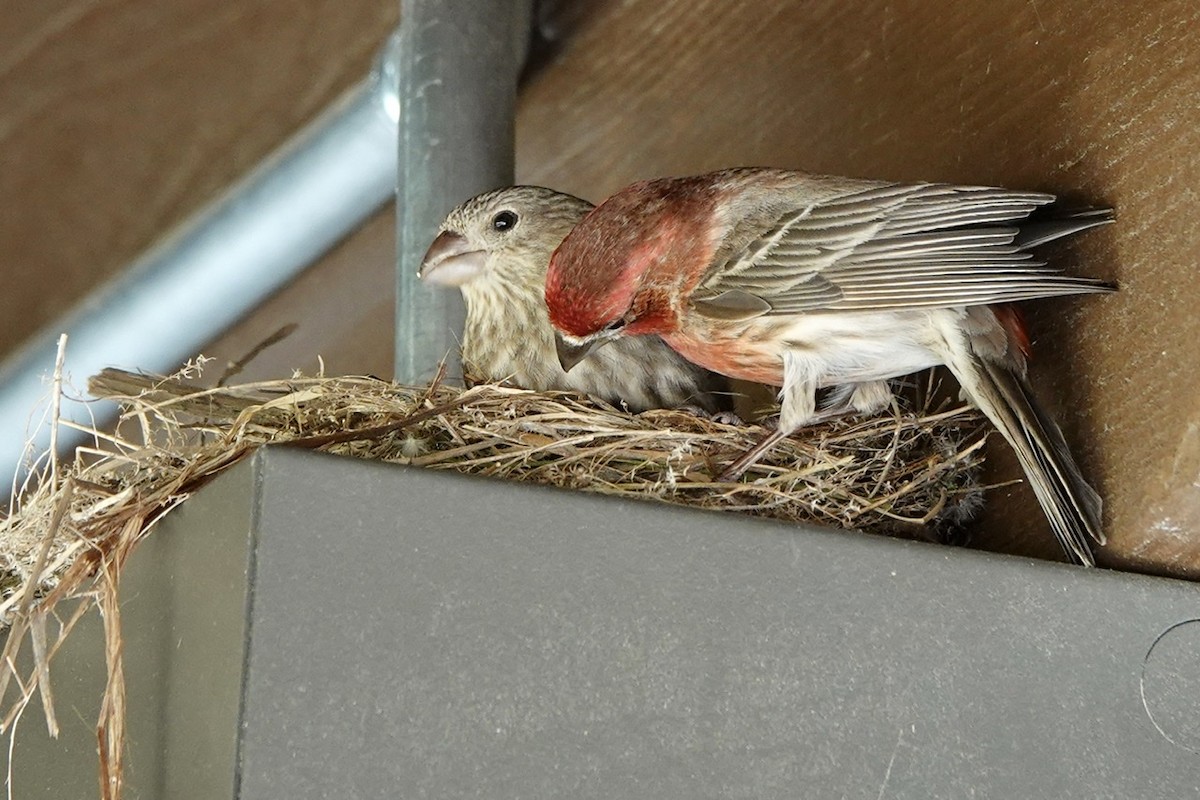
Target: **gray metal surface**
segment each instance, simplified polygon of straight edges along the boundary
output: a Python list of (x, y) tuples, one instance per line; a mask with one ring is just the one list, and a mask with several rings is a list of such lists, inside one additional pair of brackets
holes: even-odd
[[(269, 156), (255, 170), (137, 259), (127, 270), (39, 332), (0, 365), (0, 418), (8, 422), (0, 432), (0, 485), (8, 485), (28, 439), (26, 423), (50, 394), (46, 376), (53, 372), (58, 335), (69, 333), (65, 370), (82, 392), (85, 379), (108, 365), (170, 374), (204, 345), (289, 281), (394, 196), (398, 107), (395, 66), (397, 38), (394, 34), (382, 51), (370, 76)], [(74, 392), (64, 399), (63, 416), (81, 423), (116, 412), (113, 405), (73, 401)], [(59, 443), (64, 456), (87, 437), (64, 427)], [(35, 439), (38, 453), (47, 445), (50, 433), (43, 429)]]
[(420, 260), (436, 233), (437, 226), (452, 208), (479, 192), (513, 183), (513, 140), (517, 82), (529, 43), (532, 0), (513, 0), (499, 4), (491, 0), (401, 0), (400, 103), (404, 110), (400, 124), (398, 184), (398, 248), (395, 379), (404, 383), (428, 380), (444, 358), (452, 378), (461, 377), (458, 346), (465, 311), (459, 293), (423, 287), (415, 277)]
[[(215, 800), (237, 797), (238, 723), (242, 698), (245, 649), (251, 638), (247, 620), (256, 496), (255, 472), (249, 463), (235, 468), (216, 489), (177, 509), (154, 535), (142, 542), (122, 573), (121, 611), (127, 693), (128, 763), (125, 800)], [(38, 699), (26, 710), (15, 739), (12, 797), (22, 800), (92, 800), (98, 796), (96, 728), (105, 681), (103, 632), (99, 615), (93, 611), (79, 623), (50, 668), (61, 737), (53, 741), (47, 736)], [(0, 763), (7, 765), (7, 753), (0, 747)]]
[[(245, 797), (545, 797), (1192, 798), (1200, 791), (1198, 660), (1181, 657), (1198, 625), (1184, 624), (1174, 656), (1146, 659), (1158, 636), (1200, 613), (1200, 586), (837, 533), (373, 464), (350, 464), (274, 450), (265, 459), (242, 751)], [(1165, 739), (1142, 705), (1144, 664), (1150, 698), (1186, 749)]]
[[(130, 669), (163, 676), (147, 696), (131, 684), (132, 703), (154, 702), (155, 721), (134, 724), (133, 787), (150, 774), (158, 783), (139, 797), (541, 798), (1195, 798), (1200, 785), (1200, 586), (1189, 584), (424, 471), (273, 448), (194, 497), (133, 559), (124, 584), (129, 624), (144, 624), (143, 644), (126, 651)], [(234, 740), (239, 784), (229, 781)]]

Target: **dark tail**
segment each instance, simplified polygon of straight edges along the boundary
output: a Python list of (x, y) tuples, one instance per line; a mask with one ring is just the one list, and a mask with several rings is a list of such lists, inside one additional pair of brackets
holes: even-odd
[(1026, 380), (1003, 365), (976, 358), (976, 381), (962, 381), (966, 376), (958, 375), (977, 405), (996, 426), (1014, 449), (1026, 475), (1064, 551), (1072, 561), (1088, 566), (1095, 566), (1090, 540), (1102, 545), (1106, 542), (1101, 527), (1102, 500), (1084, 479), (1069, 450), (1059, 427), (1037, 404)]
[[(1014, 242), (1022, 250), (1033, 248), (1089, 229), (1111, 223), (1115, 220), (1113, 209), (1107, 208), (1088, 208), (1073, 211), (1051, 217), (1043, 218), (1036, 214), (1030, 219), (1019, 224), (1019, 232)], [(1046, 214), (1053, 214), (1055, 210), (1051, 209)]]

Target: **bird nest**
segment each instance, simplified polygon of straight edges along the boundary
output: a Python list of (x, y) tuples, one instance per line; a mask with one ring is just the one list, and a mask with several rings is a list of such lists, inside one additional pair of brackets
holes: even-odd
[[(97, 605), (105, 618), (109, 679), (99, 728), (102, 785), (119, 787), (124, 708), (117, 587), (122, 563), (166, 513), (209, 481), (265, 444), (313, 449), (344, 455), (760, 516), (888, 533), (943, 538), (982, 505), (979, 475), (985, 433), (977, 412), (958, 404), (902, 401), (888, 417), (836, 420), (782, 441), (735, 483), (716, 480), (721, 469), (765, 434), (763, 427), (729, 425), (683, 411), (662, 410), (633, 415), (575, 394), (533, 392), (490, 383), (463, 389), (436, 381), (426, 386), (403, 386), (368, 377), (306, 377), (212, 388), (196, 384), (194, 369), (168, 378), (109, 369), (91, 379), (92, 395), (116, 400), (123, 409), (115, 434), (88, 428), (92, 441), (69, 466), (49, 458), (39, 484), (27, 490), (0, 521), (0, 620), (10, 627), (0, 697), (14, 677), (20, 691), (3, 724), (10, 727), (37, 691), (51, 727), (55, 727), (47, 664), (78, 618)], [(18, 676), (15, 655), (25, 640), (31, 641), (34, 668)]]

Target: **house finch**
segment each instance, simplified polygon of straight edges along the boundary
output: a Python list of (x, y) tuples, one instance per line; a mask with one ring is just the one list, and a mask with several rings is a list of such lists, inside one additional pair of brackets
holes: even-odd
[[(1082, 477), (1056, 424), (1036, 405), (1026, 378), (1027, 334), (1012, 301), (1049, 296), (1113, 291), (1111, 284), (1063, 275), (1032, 258), (1027, 248), (1112, 220), (1109, 210), (1090, 211), (1056, 221), (1035, 222), (1026, 219), (1035, 208), (1054, 201), (1051, 195), (993, 188), (866, 181), (769, 169), (734, 169), (699, 176), (638, 182), (609, 198), (572, 230), (551, 258), (545, 296), (566, 367), (603, 342), (654, 333), (693, 362), (726, 375), (781, 386), (780, 430), (735, 465), (740, 471), (777, 439), (830, 413), (874, 413), (891, 401), (886, 380), (943, 363), (954, 373), (967, 397), (993, 422), (1013, 448), (1068, 557), (1092, 565), (1089, 538), (1103, 544), (1100, 498)], [(815, 391), (833, 386), (828, 405), (818, 410)]]
[(576, 390), (637, 411), (653, 408), (692, 406), (711, 412), (727, 408), (730, 399), (725, 379), (685, 360), (656, 336), (629, 338), (595, 351), (568, 373), (560, 364), (544, 301), (544, 281), (550, 255), (569, 230), (594, 207), (579, 198), (538, 187), (520, 186), (490, 191), (465, 202), (449, 214), (419, 267), (419, 276), (428, 283), (460, 287), (468, 308), (461, 353), (469, 375), (491, 381), (507, 380), (530, 390)]

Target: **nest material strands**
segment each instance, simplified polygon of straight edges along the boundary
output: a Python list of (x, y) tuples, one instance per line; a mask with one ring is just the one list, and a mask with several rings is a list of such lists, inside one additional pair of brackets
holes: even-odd
[[(109, 369), (91, 379), (90, 393), (119, 401), (124, 408), (115, 435), (92, 429), (94, 447), (80, 448), (73, 465), (57, 465), (51, 457), (41, 483), (27, 492), (0, 521), (0, 621), (11, 627), (0, 684), (0, 697), (14, 677), (21, 693), (4, 720), (6, 730), (38, 691), (52, 732), (55, 726), (46, 664), (85, 609), (99, 606), (105, 621), (109, 683), (98, 728), (103, 796), (119, 797), (124, 712), (117, 593), (121, 564), (161, 517), (218, 474), (269, 442), (341, 454), (777, 518), (891, 533), (930, 530), (967, 520), (980, 505), (978, 475), (985, 433), (978, 413), (964, 406), (932, 408), (931, 400), (874, 420), (838, 420), (782, 441), (737, 482), (718, 482), (713, 476), (765, 434), (761, 427), (725, 425), (684, 411), (662, 410), (633, 415), (569, 393), (541, 393), (488, 384), (463, 389), (445, 385), (401, 386), (371, 378), (304, 378), (209, 388), (194, 384), (195, 369), (166, 378)], [(17, 675), (13, 654), (29, 633), (36, 667), (26, 677)], [(79, 599), (70, 613), (55, 610), (62, 600)]]
[(0, 615), (7, 619), (18, 601), (50, 530), (55, 509), (65, 502), (70, 506), (49, 546), (38, 590), (52, 589), (82, 553), (108, 554), (129, 519), (144, 520), (132, 539), (193, 491), (264, 443), (286, 444), (353, 456), (773, 517), (895, 534), (943, 520), (962, 521), (979, 506), (978, 469), (984, 432), (977, 413), (966, 407), (895, 412), (894, 416), (834, 421), (779, 443), (737, 483), (717, 482), (713, 475), (764, 435), (761, 427), (724, 425), (684, 411), (661, 410), (631, 415), (570, 393), (540, 393), (488, 384), (465, 389), (439, 384), (410, 388), (371, 378), (301, 378), (216, 388), (197, 386), (184, 377), (160, 377), (109, 369), (91, 379), (92, 394), (120, 401), (124, 410), (116, 436), (92, 431), (101, 447), (85, 448), (53, 492), (43, 485), (0, 524), (7, 573), (0, 578)]

